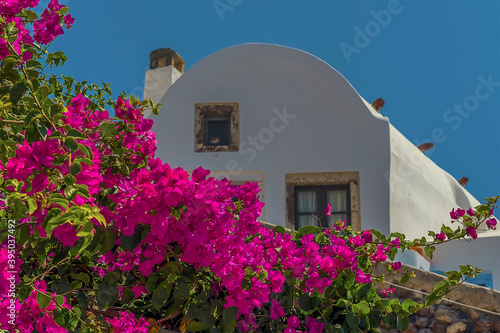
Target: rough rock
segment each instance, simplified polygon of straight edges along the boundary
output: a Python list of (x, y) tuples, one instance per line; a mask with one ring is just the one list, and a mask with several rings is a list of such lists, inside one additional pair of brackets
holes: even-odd
[(467, 326), (464, 322), (460, 321), (461, 322), (457, 322), (447, 327), (446, 332), (447, 333), (463, 333), (467, 330)]
[(492, 324), (490, 320), (486, 319), (479, 319), (474, 322), (474, 331), (479, 332), (490, 332), (492, 329)]
[(441, 323), (434, 319), (430, 324), (429, 327), (432, 331), (434, 333), (446, 333), (446, 329), (448, 325)]
[(418, 331), (415, 325), (411, 323), (410, 322), (408, 328), (403, 332), (405, 333), (418, 333)]
[(427, 328), (423, 328), (425, 329), (421, 329), (417, 332), (420, 333), (433, 333), (431, 329)]
[(479, 317), (478, 313), (475, 310), (471, 309), (467, 309), (465, 310), (469, 317), (473, 320), (477, 320)]
[(434, 315), (435, 321), (436, 319), (439, 323), (446, 324), (450, 324), (457, 315), (457, 312), (447, 307), (445, 307), (439, 306)]
[(420, 328), (424, 328), (428, 326), (430, 322), (430, 320), (428, 317), (424, 316), (415, 316), (413, 321), (416, 327)]
[(427, 317), (428, 318), (432, 318), (434, 314), (435, 308), (436, 307), (432, 306), (428, 308), (422, 308), (418, 310), (416, 314), (419, 316)]

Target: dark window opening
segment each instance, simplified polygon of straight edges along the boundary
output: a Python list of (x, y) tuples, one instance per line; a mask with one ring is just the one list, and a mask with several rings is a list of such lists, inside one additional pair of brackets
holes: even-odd
[[(338, 221), (346, 220), (346, 224), (351, 224), (350, 200), (349, 185), (333, 185), (331, 186), (299, 186), (295, 187), (295, 226), (296, 230), (305, 225), (320, 225), (324, 228), (332, 227)], [(328, 203), (332, 208), (331, 216), (322, 217)], [(321, 218), (320, 222), (316, 218)]]
[(225, 146), (229, 145), (231, 141), (230, 139), (231, 119), (229, 115), (225, 116), (205, 116), (205, 124), (204, 139), (203, 144), (207, 146)]

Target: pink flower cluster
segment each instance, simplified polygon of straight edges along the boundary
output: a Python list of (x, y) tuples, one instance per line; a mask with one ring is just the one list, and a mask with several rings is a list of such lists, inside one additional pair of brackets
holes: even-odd
[[(49, 44), (58, 36), (62, 35), (64, 32), (62, 28), (63, 23), (69, 29), (74, 21), (70, 14), (61, 14), (58, 12), (63, 6), (59, 4), (59, 0), (51, 0), (47, 8), (43, 12), (41, 17), (32, 22), (25, 21), (17, 15), (25, 8), (35, 8), (38, 4), (40, 0), (2, 0), (0, 3), (0, 14), (5, 20), (5, 25), (13, 22), (17, 30), (17, 38), (12, 46), (19, 55), (21, 51), (20, 47), (24, 44), (33, 44), (34, 41), (43, 45)], [(8, 44), (4, 38), (0, 38), (0, 60), (11, 54)], [(30, 59), (32, 55), (29, 51), (22, 55), (24, 61)], [(26, 26), (28, 23), (32, 23), (32, 29)], [(0, 29), (0, 35), (2, 34)]]
[[(121, 236), (130, 236), (144, 229), (148, 230), (147, 236), (131, 251), (118, 246), (101, 256), (93, 269), (98, 277), (115, 270), (148, 277), (165, 265), (173, 245), (181, 248), (180, 260), (198, 269), (206, 267), (215, 277), (214, 281), (225, 293), (225, 308), (236, 307), (241, 318), (237, 327), (242, 331), (256, 328), (255, 309), (270, 303), (270, 317), (274, 320), (286, 320), (288, 333), (304, 328), (309, 332), (320, 333), (325, 324), (308, 315), (303, 322), (295, 316), (287, 317), (284, 309), (276, 299), (270, 300), (270, 294), (283, 291), (286, 272), (298, 280), (304, 293), (324, 292), (340, 274), (353, 276), (358, 284), (370, 283), (371, 275), (362, 269), (366, 264), (366, 258), (373, 264), (387, 260), (391, 247), (400, 247), (400, 239), (393, 239), (389, 245), (374, 242), (370, 230), (351, 237), (342, 235), (346, 224), (339, 223), (322, 234), (323, 242), (317, 242), (313, 234), (302, 235), (301, 239), (264, 228), (258, 221), (263, 204), (259, 200), (257, 184), (246, 183), (240, 186), (232, 186), (228, 180), (209, 179), (210, 172), (200, 167), (189, 173), (180, 168), (172, 168), (155, 156), (156, 140), (152, 128), (152, 121), (143, 117), (142, 109), (122, 98), (118, 98), (115, 107), (115, 118), (110, 118), (107, 111), (91, 110), (89, 99), (80, 94), (69, 102), (62, 119), (65, 126), (49, 129), (47, 140), (35, 142), (24, 141), (16, 147), (15, 156), (0, 166), (4, 180), (16, 180), (23, 183), (19, 192), (37, 200), (36, 210), (25, 218), (30, 223), (31, 232), (42, 238), (54, 237), (64, 246), (73, 246), (79, 240), (78, 231), (71, 221), (57, 226), (50, 235), (42, 224), (49, 213), (65, 214), (75, 206), (85, 206), (104, 215), (106, 226), (94, 218), (94, 228), (111, 230)], [(51, 0), (39, 19), (33, 22), (33, 37), (18, 15), (21, 9), (37, 5), (39, 1), (5, 0), (0, 5), (0, 11), (8, 23), (14, 21), (19, 31), (14, 47), (17, 53), (24, 42), (47, 44), (63, 33), (62, 24), (69, 26), (74, 22), (70, 15), (61, 14), (62, 7), (57, 0)], [(45, 281), (36, 281), (31, 295), (21, 304), (16, 300), (16, 326), (27, 331), (52, 332), (67, 332), (53, 321), (52, 313), (58, 305), (52, 299), (46, 308), (40, 309), (36, 299), (37, 293), (49, 294)], [(122, 312), (119, 317), (106, 320), (113, 332), (134, 333), (147, 332), (148, 323), (143, 319), (137, 321), (132, 313)], [(11, 53), (4, 39), (0, 39), (0, 59)], [(2, 295), (0, 299), (0, 313), (5, 313), (10, 300)], [(141, 284), (132, 288), (136, 298), (148, 291)], [(69, 187), (83, 185), (88, 193), (67, 191)], [(453, 219), (464, 216), (466, 212), (459, 209), (450, 214)], [(6, 263), (3, 249), (0, 256), (0, 268)], [(488, 226), (496, 227), (496, 220), (489, 219)], [(398, 271), (402, 264), (394, 263), (391, 268)], [(329, 204), (324, 214), (331, 215), (331, 208)], [(11, 185), (6, 191), (18, 191)], [(466, 230), (474, 238), (475, 230)], [(123, 245), (117, 236), (116, 245)], [(70, 308), (69, 304), (63, 303), (61, 307)], [(0, 292), (7, 287), (0, 285)]]
[[(57, 307), (71, 309), (71, 307), (64, 302), (57, 306), (55, 301), (51, 300), (47, 307), (41, 309), (37, 301), (37, 294), (40, 292), (55, 298), (56, 295), (47, 291), (47, 286), (45, 281), (36, 281), (34, 284), (34, 289), (31, 293), (30, 296), (21, 303), (17, 298), (15, 301), (15, 309), (16, 313), (15, 318), (15, 323), (14, 327), (20, 331), (31, 332), (35, 331), (39, 332), (58, 333), (64, 333), (69, 332), (54, 321), (52, 314)], [(11, 298), (0, 297), (0, 326), (3, 328), (8, 327), (12, 327), (11, 322), (12, 318), (8, 317), (9, 312), (9, 307), (11, 303)]]
[[(258, 188), (256, 184), (247, 183), (239, 187), (231, 186), (229, 181), (207, 178), (209, 171), (200, 167), (192, 172), (191, 179), (186, 171), (172, 168), (154, 157), (156, 140), (151, 130), (152, 121), (143, 118), (142, 113), (127, 101), (119, 98), (115, 110), (118, 122), (113, 123), (106, 111), (92, 111), (88, 109), (89, 100), (78, 94), (67, 107), (65, 123), (86, 135), (85, 139), (76, 139), (77, 143), (91, 149), (91, 165), (82, 162), (82, 171), (75, 176), (77, 183), (88, 186), (90, 197), (79, 195), (69, 205), (86, 205), (99, 207), (107, 222), (126, 236), (134, 234), (138, 226), (148, 226), (151, 233), (132, 251), (110, 251), (99, 260), (106, 268), (98, 268), (100, 275), (115, 270), (130, 272), (136, 267), (145, 278), (164, 266), (168, 247), (174, 242), (182, 246), (181, 260), (197, 268), (206, 267), (221, 281), (221, 285), (227, 292), (225, 307), (237, 306), (240, 314), (248, 318), (252, 310), (270, 302), (269, 293), (282, 291), (285, 279), (282, 270), (290, 270), (295, 277), (305, 282), (304, 292), (324, 291), (340, 273), (354, 274), (357, 283), (368, 283), (372, 278), (358, 266), (357, 257), (364, 254), (358, 249), (373, 241), (369, 230), (345, 241), (332, 230), (325, 232), (330, 245), (319, 246), (311, 234), (304, 235), (299, 243), (293, 241), (291, 235), (277, 233), (262, 227), (257, 220), (263, 205), (258, 199)], [(2, 167), (7, 178), (25, 181), (21, 191), (31, 195), (39, 193), (45, 196), (56, 191), (64, 196), (62, 178), (71, 171), (68, 159), (62, 164), (54, 162), (58, 157), (71, 155), (63, 143), (65, 131), (60, 128), (61, 136), (34, 143), (25, 142), (17, 148), (15, 157)], [(102, 144), (100, 128), (103, 124), (116, 127), (115, 141), (119, 139), (127, 150), (119, 159), (131, 163), (132, 169), (128, 175), (113, 171), (111, 166), (104, 167), (104, 161), (117, 156), (111, 145)], [(57, 227), (52, 234), (64, 245), (72, 246), (78, 238), (75, 228), (69, 223)], [(52, 208), (65, 209), (53, 202), (40, 207), (31, 215), (42, 238), (46, 235), (41, 223)], [(115, 207), (100, 206), (94, 197), (105, 188), (114, 188), (114, 194), (108, 195)], [(380, 244), (370, 257), (373, 262), (386, 260), (389, 248)], [(285, 317), (284, 311), (275, 300), (271, 307), (272, 318)], [(234, 198), (240, 200), (243, 208), (235, 214)], [(83, 151), (71, 154), (72, 163), (83, 156)], [(320, 329), (313, 319), (309, 319), (311, 330)], [(61, 177), (54, 177), (46, 170), (55, 170)], [(244, 279), (250, 282), (250, 287), (242, 288)], [(261, 234), (246, 243), (248, 236)], [(95, 228), (102, 226), (95, 220)], [(248, 269), (255, 273), (248, 277)], [(146, 167), (134, 167), (146, 163)], [(178, 210), (178, 215), (173, 214), (173, 210)]]
[(122, 311), (119, 318), (107, 318), (106, 320), (109, 325), (111, 329), (111, 332), (116, 333), (148, 333), (148, 328), (150, 325), (144, 318), (140, 318), (137, 322), (134, 315), (135, 314)]

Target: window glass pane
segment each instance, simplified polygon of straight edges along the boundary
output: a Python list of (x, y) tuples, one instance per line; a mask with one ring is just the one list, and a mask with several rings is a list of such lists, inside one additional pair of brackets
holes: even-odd
[(346, 219), (346, 225), (347, 223), (347, 214), (343, 213), (344, 214), (332, 214), (330, 218), (329, 216), (329, 223), (330, 227), (334, 227), (332, 226), (338, 221), (344, 221), (342, 220)]
[(205, 140), (204, 145), (230, 145), (230, 116), (206, 116)]
[(328, 190), (327, 193), (327, 200), (330, 204), (332, 208), (333, 212), (344, 212), (348, 210), (347, 207), (347, 191), (346, 189), (343, 189), (339, 190)]
[(296, 224), (296, 228), (297, 230), (301, 227), (307, 225), (317, 225), (317, 220), (311, 215), (299, 215), (301, 216), (297, 216)]
[(317, 204), (316, 191), (299, 191), (297, 194), (297, 212), (300, 213), (311, 213), (312, 211), (314, 214), (317, 210)]

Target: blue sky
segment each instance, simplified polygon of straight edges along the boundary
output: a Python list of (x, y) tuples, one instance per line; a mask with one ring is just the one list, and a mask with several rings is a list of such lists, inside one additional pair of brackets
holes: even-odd
[(251, 42), (273, 43), (301, 49), (322, 59), (340, 72), (368, 102), (381, 96), (386, 102), (382, 112), (399, 131), (416, 144), (433, 140), (437, 145), (427, 153), (434, 162), (458, 179), (466, 175), (470, 180), (466, 187), (478, 200), (500, 194), (500, 4), (495, 0), (412, 0), (323, 0), (94, 0), (62, 0), (76, 20), (72, 29), (54, 43), (53, 48), (67, 53), (69, 60), (61, 72), (81, 80), (111, 83), (115, 96), (122, 91), (142, 95), (145, 73), (149, 64), (149, 53), (156, 48), (168, 47), (177, 51), (185, 60), (187, 69), (205, 57), (226, 47)]

